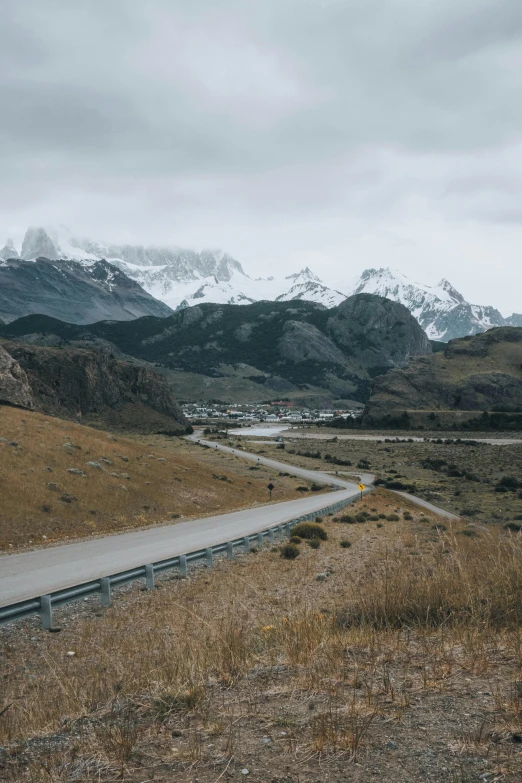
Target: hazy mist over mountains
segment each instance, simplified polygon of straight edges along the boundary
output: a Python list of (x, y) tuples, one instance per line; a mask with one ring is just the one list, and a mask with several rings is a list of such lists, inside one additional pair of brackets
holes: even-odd
[[(254, 278), (247, 273), (240, 262), (221, 250), (195, 250), (158, 246), (113, 245), (92, 239), (79, 238), (66, 228), (50, 229), (32, 227), (27, 230), (19, 249), (10, 238), (0, 252), (0, 263), (4, 264), (4, 296), (10, 296), (6, 283), (7, 261), (13, 259), (31, 263), (40, 258), (67, 262), (68, 266), (60, 268), (62, 274), (74, 273), (75, 265), (84, 277), (95, 274), (97, 286), (109, 279), (109, 294), (114, 287), (111, 274), (99, 274), (102, 262), (119, 270), (119, 281), (126, 279), (142, 290), (148, 301), (116, 308), (113, 318), (129, 318), (132, 313), (161, 315), (163, 306), (165, 313), (204, 302), (227, 304), (250, 304), (260, 300), (287, 301), (301, 299), (314, 302), (328, 308), (334, 307), (353, 294), (372, 293), (405, 305), (432, 339), (443, 341), (483, 331), (495, 326), (522, 326), (522, 316), (515, 314), (506, 318), (495, 307), (472, 304), (444, 278), (435, 286), (422, 285), (409, 279), (398, 270), (387, 268), (367, 269), (357, 276), (354, 269), (334, 285), (327, 283), (307, 267), (287, 276), (263, 278)], [(110, 317), (111, 307), (95, 305), (78, 320), (69, 307), (69, 319), (84, 323), (90, 311), (93, 320)], [(38, 291), (28, 297), (36, 311), (51, 314), (43, 301), (38, 310)], [(4, 306), (3, 317), (12, 318)], [(16, 266), (19, 273), (22, 268), (20, 261)], [(160, 307), (151, 305), (155, 299)], [(53, 267), (45, 267), (48, 274)]]

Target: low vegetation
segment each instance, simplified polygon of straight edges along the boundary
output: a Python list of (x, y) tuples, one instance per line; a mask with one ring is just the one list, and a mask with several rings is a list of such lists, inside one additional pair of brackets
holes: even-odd
[[(0, 711), (0, 774), (9, 783), (55, 781), (175, 781), (208, 783), (245, 778), (257, 781), (315, 783), (319, 780), (381, 779), (394, 783), (410, 780), (472, 781), (496, 779), (516, 783), (522, 773), (522, 754), (516, 752), (522, 732), (520, 693), (522, 674), (522, 537), (499, 527), (479, 527), (475, 539), (460, 535), (468, 523), (449, 524), (445, 532), (436, 518), (380, 489), (353, 508), (367, 520), (353, 528), (349, 543), (339, 515), (322, 521), (328, 537), (317, 551), (301, 545), (299, 558), (286, 561), (279, 550), (246, 554), (234, 562), (219, 560), (212, 575), (200, 568), (187, 580), (163, 581), (154, 593), (142, 593), (137, 586), (115, 594), (115, 606), (102, 612), (97, 603), (61, 609), (62, 633), (46, 634), (29, 621), (1, 630), (4, 693)], [(376, 515), (382, 520), (380, 529), (369, 517)], [(386, 519), (397, 509), (397, 522)]]
[(262, 468), (255, 474), (247, 474), (245, 465), (234, 457), (206, 452), (177, 438), (162, 436), (123, 437), (37, 413), (0, 405), (0, 550), (9, 551), (75, 538), (114, 532), (229, 511), (269, 500), (266, 485), (271, 478), (277, 486), (273, 494), (273, 502), (300, 496), (296, 489), (300, 482), (289, 476), (275, 478), (268, 469)]

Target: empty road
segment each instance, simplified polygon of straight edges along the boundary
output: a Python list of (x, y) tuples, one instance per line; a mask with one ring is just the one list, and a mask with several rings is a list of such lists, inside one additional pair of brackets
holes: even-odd
[(328, 474), (299, 468), (213, 444), (208, 444), (213, 447), (297, 476), (320, 483), (326, 483), (338, 488), (327, 495), (312, 495), (304, 498), (181, 523), (46, 548), (18, 554), (0, 556), (0, 607), (33, 598), (133, 568), (222, 543), (283, 523), (359, 494), (356, 484)]

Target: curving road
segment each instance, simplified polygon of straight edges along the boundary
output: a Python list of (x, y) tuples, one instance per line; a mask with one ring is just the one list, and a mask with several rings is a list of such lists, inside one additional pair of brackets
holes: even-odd
[[(326, 473), (303, 469), (212, 443), (200, 441), (205, 445), (266, 465), (271, 468), (337, 488), (328, 495), (314, 495), (299, 499), (166, 526), (158, 527), (17, 554), (0, 556), (0, 607), (23, 601), (133, 568), (222, 543), (283, 523), (360, 494), (356, 484)], [(370, 484), (374, 478), (366, 474), (364, 482)], [(197, 435), (190, 438), (197, 440)]]

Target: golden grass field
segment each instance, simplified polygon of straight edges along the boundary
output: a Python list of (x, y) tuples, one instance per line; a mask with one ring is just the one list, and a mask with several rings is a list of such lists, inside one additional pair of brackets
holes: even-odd
[[(303, 496), (295, 488), (305, 482), (286, 476), (274, 476), (274, 472), (263, 468), (250, 470), (237, 458), (211, 453), (179, 438), (152, 436), (128, 438), (37, 413), (0, 405), (0, 550), (9, 551), (83, 537), (196, 518), (268, 502), (267, 483), (272, 479), (276, 485), (272, 502)], [(69, 473), (69, 468), (81, 473)]]
[[(213, 570), (194, 569), (189, 579), (164, 581), (155, 593), (141, 592), (138, 585), (114, 594), (114, 606), (102, 611), (97, 599), (55, 612), (62, 633), (47, 634), (32, 620), (0, 629), (3, 692), (0, 703), (0, 773), (6, 781), (54, 782), (99, 781), (207, 783), (246, 780), (256, 783), (425, 782), (518, 781), (522, 780), (522, 538), (500, 528), (447, 522), (424, 512), (381, 488), (336, 517), (322, 521), (329, 538), (316, 550), (300, 542), (298, 558), (289, 562), (269, 547), (229, 562), (220, 559)], [(341, 521), (366, 511), (365, 522)]]

